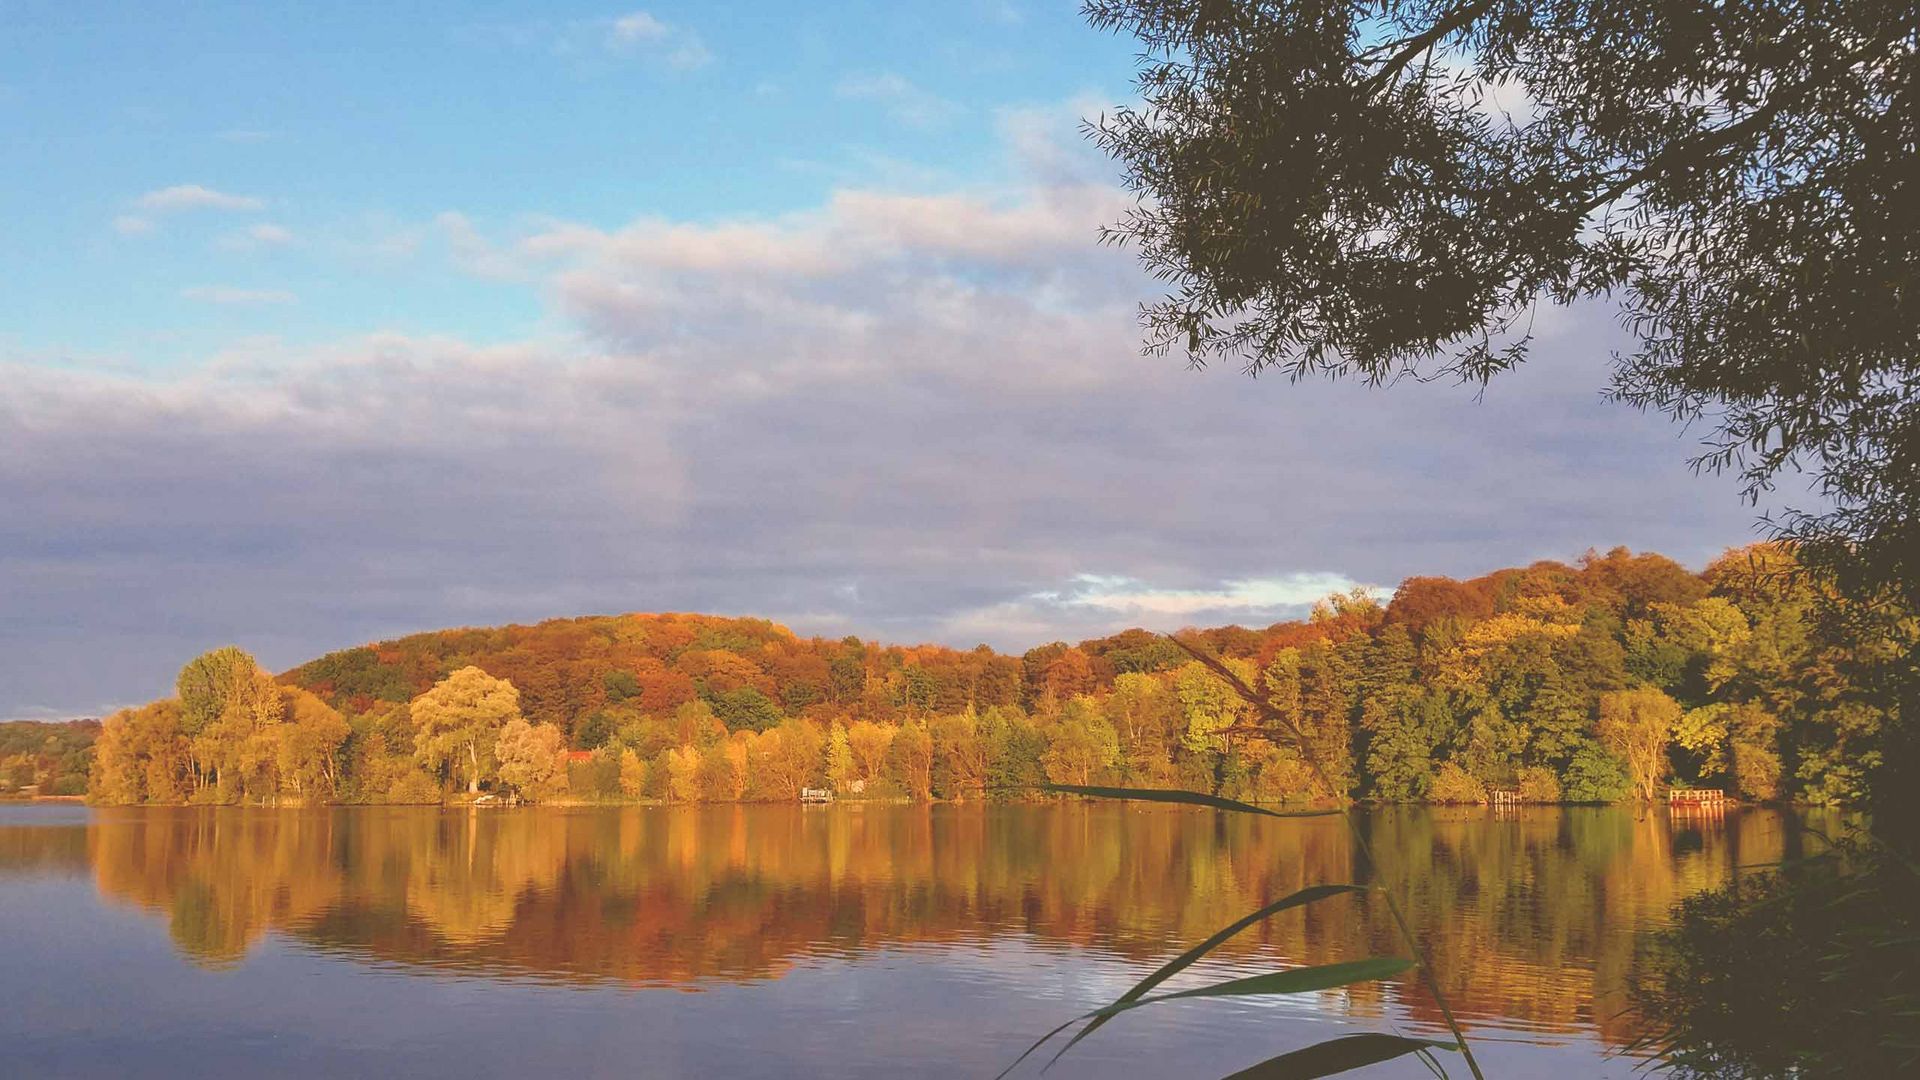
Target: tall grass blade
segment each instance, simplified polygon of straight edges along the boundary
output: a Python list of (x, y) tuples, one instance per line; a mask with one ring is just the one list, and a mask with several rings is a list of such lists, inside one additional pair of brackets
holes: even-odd
[(1391, 977), (1416, 966), (1414, 960), (1398, 957), (1372, 957), (1363, 960), (1339, 962), (1245, 977), (1215, 984), (1112, 1004), (1083, 1015), (1081, 1019), (1108, 1017), (1150, 1005), (1176, 1000), (1203, 998), (1280, 995), (1310, 992)]
[(1292, 994), (1310, 992), (1390, 977), (1415, 966), (1413, 961), (1396, 957), (1376, 957), (1368, 959), (1293, 969), (1238, 979), (1202, 987), (1155, 996), (1121, 1000), (1065, 1022), (1046, 1033), (995, 1078), (1001, 1080), (1042, 1045), (1075, 1023), (1088, 1020), (1100, 1021), (1139, 1007), (1179, 999)]
[[(1231, 924), (1148, 975), (1120, 997), (1114, 1004), (1121, 1004), (1138, 999), (1169, 978), (1193, 964), (1208, 953), (1247, 928), (1282, 911), (1346, 893), (1365, 893), (1365, 887), (1348, 884), (1310, 886), (1267, 905)], [(1073, 1037), (1055, 1056), (1055, 1061), (1108, 1021), (1109, 1017), (1098, 1017)]]
[(1280, 818), (1334, 816), (1346, 813), (1342, 809), (1334, 808), (1291, 811), (1278, 811), (1199, 792), (1177, 789), (1143, 789), (1057, 784), (1040, 784), (1042, 790), (1111, 799), (1176, 803), (1210, 807), (1215, 809)]
[(1417, 1039), (1382, 1033), (1368, 1033), (1335, 1038), (1275, 1057), (1230, 1075), (1224, 1080), (1311, 1080), (1433, 1049), (1459, 1050), (1457, 1043)]

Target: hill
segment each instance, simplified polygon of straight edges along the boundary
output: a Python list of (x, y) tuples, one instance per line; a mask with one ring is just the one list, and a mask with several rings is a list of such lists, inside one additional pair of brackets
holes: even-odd
[(1189, 631), (1188, 643), (1221, 659), (1305, 739), (1305, 751), (1260, 734), (1266, 720), (1172, 640), (1138, 629), (1076, 643), (1050, 642), (1021, 653), (800, 636), (766, 619), (631, 613), (430, 632), (330, 653), (272, 679), (238, 649), (218, 650), (187, 665), (178, 697), (108, 719), (93, 794), (116, 801), (434, 800), (495, 787), (533, 797), (710, 799), (793, 798), (803, 785), (922, 798), (1020, 792), (1042, 781), (1175, 785), (1260, 800), (1373, 798), (1481, 801), (1497, 786), (1537, 801), (1649, 798), (1669, 784), (1719, 787), (1746, 797), (1852, 801), (1863, 795), (1889, 707), (1875, 696), (1875, 647), (1832, 628), (1823, 602), (1784, 548), (1759, 545), (1731, 551), (1697, 574), (1660, 555), (1615, 551), (1497, 571), (1476, 578), (1410, 577), (1385, 604), (1363, 593), (1330, 596), (1305, 620)]

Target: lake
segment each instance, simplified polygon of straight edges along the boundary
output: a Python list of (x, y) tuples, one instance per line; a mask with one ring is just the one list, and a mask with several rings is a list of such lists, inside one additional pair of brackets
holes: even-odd
[[(465, 811), (420, 808), (250, 809), (91, 809), (72, 804), (0, 805), (0, 1072), (45, 1077), (606, 1076), (991, 1077), (1048, 1027), (1109, 1002), (1159, 963), (1262, 904), (1314, 882), (1394, 882), (1490, 1076), (1629, 1077), (1640, 1063), (1619, 1054), (1637, 1033), (1626, 990), (1674, 900), (1793, 850), (1800, 834), (1780, 811), (1749, 809), (1692, 817), (1657, 808), (1389, 809), (1361, 813), (1382, 874), (1361, 867), (1341, 819), (1259, 820), (1186, 808), (1131, 805), (642, 807)], [(1409, 977), (1301, 997), (1160, 1004), (1115, 1019), (1050, 1072), (1050, 1077), (1217, 1076), (1319, 1039), (1362, 1031), (1445, 1034), (1431, 997)], [(1290, 966), (1402, 952), (1382, 903), (1343, 896), (1284, 913), (1246, 933), (1169, 988)], [(1428, 1076), (1419, 1062), (1403, 1058), (1351, 1076)]]

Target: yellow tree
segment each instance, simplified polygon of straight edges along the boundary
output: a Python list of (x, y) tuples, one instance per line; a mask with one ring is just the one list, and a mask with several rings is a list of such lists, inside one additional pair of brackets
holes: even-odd
[(761, 796), (781, 800), (794, 800), (820, 768), (825, 742), (817, 726), (806, 720), (790, 719), (779, 727), (760, 734), (752, 744), (749, 765), (753, 785)]
[(124, 709), (106, 718), (94, 747), (94, 758), (89, 779), (89, 798), (100, 803), (178, 802), (186, 798), (190, 771), (188, 741), (179, 731), (181, 709), (177, 700), (162, 700), (137, 709)]
[(284, 721), (277, 726), (277, 771), (283, 782), (291, 783), (295, 792), (303, 797), (329, 798), (339, 787), (338, 753), (351, 730), (344, 717), (311, 692), (295, 687), (284, 689), (285, 706)]
[(1154, 763), (1166, 761), (1178, 739), (1181, 718), (1180, 703), (1165, 680), (1141, 672), (1127, 672), (1118, 675), (1104, 704), (1106, 717), (1116, 730), (1123, 756), (1138, 770), (1145, 771)]
[(859, 778), (870, 784), (880, 777), (895, 735), (895, 728), (868, 720), (860, 720), (847, 727), (848, 747)]
[(1683, 714), (1680, 706), (1664, 692), (1652, 687), (1635, 688), (1601, 694), (1596, 734), (1606, 747), (1626, 762), (1635, 789), (1642, 799), (1652, 799), (1667, 770), (1667, 747)]
[(524, 797), (536, 800), (550, 796), (565, 787), (567, 754), (565, 738), (557, 726), (550, 723), (531, 725), (523, 717), (515, 716), (502, 726), (494, 748), (500, 781)]
[(646, 777), (646, 765), (632, 748), (621, 748), (619, 763), (619, 782), (622, 795), (630, 799), (641, 797), (645, 789)]
[(234, 705), (247, 697), (259, 698), (255, 678), (263, 674), (253, 656), (236, 647), (226, 646), (201, 654), (184, 665), (176, 679), (180, 731), (188, 740), (196, 788), (220, 779), (220, 773), (236, 766), (254, 726), (245, 706), (237, 712)]
[(1042, 758), (1043, 767), (1049, 779), (1056, 783), (1086, 786), (1103, 770), (1115, 763), (1119, 756), (1119, 741), (1111, 725), (1091, 708), (1068, 710), (1051, 734), (1049, 745)]
[(982, 789), (987, 763), (987, 749), (979, 736), (977, 717), (970, 707), (967, 711), (932, 718), (928, 724), (937, 763), (944, 766), (948, 796)]
[(666, 753), (667, 775), (666, 791), (670, 800), (676, 802), (694, 803), (703, 800), (700, 779), (702, 755), (698, 748), (690, 745), (671, 748)]
[(277, 768), (279, 733), (286, 709), (286, 696), (272, 676), (258, 667), (234, 672), (220, 713), (192, 739), (193, 753), (201, 768), (210, 774), (222, 800), (277, 794), (279, 783)]
[(501, 731), (508, 722), (521, 718), (518, 691), (509, 681), (494, 678), (477, 667), (471, 666), (455, 671), (412, 702), (409, 710), (415, 730), (415, 758), (430, 769), (445, 766), (456, 775), (465, 774), (468, 792), (473, 795), (494, 764), (493, 752)]
[(826, 752), (825, 768), (828, 780), (837, 791), (845, 792), (849, 790), (852, 782), (862, 778), (857, 769), (847, 728), (837, 720), (831, 726)]
[(699, 753), (699, 782), (704, 798), (710, 801), (739, 801), (744, 795), (747, 777), (748, 743), (756, 736), (752, 731), (740, 731), (722, 741), (714, 743)]
[(891, 747), (891, 757), (901, 784), (913, 798), (921, 800), (929, 799), (931, 791), (931, 769), (933, 761), (933, 748), (929, 731), (923, 723), (916, 721), (904, 725), (895, 733)]

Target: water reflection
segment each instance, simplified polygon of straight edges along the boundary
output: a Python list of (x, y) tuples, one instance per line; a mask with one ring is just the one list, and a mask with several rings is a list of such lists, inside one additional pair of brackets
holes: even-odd
[[(1168, 956), (1259, 905), (1311, 883), (1370, 880), (1338, 819), (1274, 823), (1174, 809), (1095, 805), (1062, 807), (731, 807), (459, 812), (394, 807), (319, 811), (116, 809), (33, 828), (0, 817), (0, 874), (90, 874), (101, 895), (163, 917), (178, 951), (208, 969), (231, 969), (272, 931), (311, 949), (406, 971), (588, 985), (699, 987), (775, 979), (811, 957), (857, 958), (900, 947), (951, 948), (1009, 942), (1143, 963)], [(1588, 1032), (1618, 1046), (1633, 1035), (1623, 990), (1645, 946), (1638, 932), (1662, 922), (1673, 900), (1786, 852), (1788, 822), (1772, 811), (1739, 811), (1717, 818), (1673, 819), (1662, 811), (1539, 809), (1496, 817), (1483, 810), (1378, 811), (1364, 821), (1384, 874), (1410, 895), (1409, 911), (1463, 1021), (1544, 1036)], [(1286, 912), (1228, 946), (1228, 963), (1321, 962), (1399, 949), (1382, 911), (1345, 899)], [(1418, 984), (1356, 988), (1342, 1006), (1350, 1013), (1439, 1024)]]

